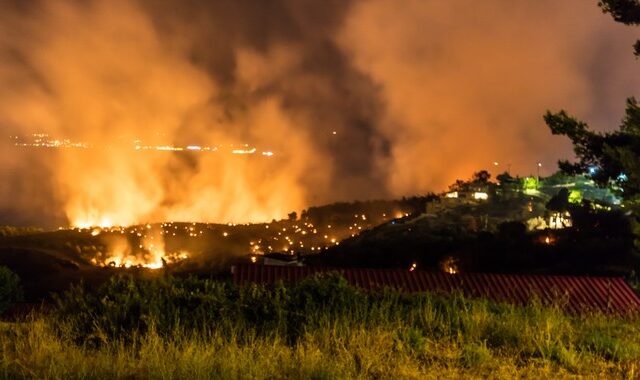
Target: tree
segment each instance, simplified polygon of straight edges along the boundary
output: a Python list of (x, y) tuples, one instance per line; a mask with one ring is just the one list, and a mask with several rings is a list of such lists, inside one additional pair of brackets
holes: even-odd
[(481, 170), (473, 174), (472, 182), (482, 184), (487, 184), (489, 181), (491, 177), (490, 173), (486, 170)]
[[(618, 130), (608, 133), (598, 133), (590, 130), (587, 124), (569, 115), (563, 110), (556, 113), (547, 112), (544, 118), (553, 135), (565, 135), (572, 141), (578, 162), (573, 163), (566, 161), (559, 162), (560, 169), (569, 174), (578, 174), (589, 173), (594, 181), (601, 186), (610, 186), (623, 197), (625, 207), (632, 212), (634, 221), (636, 235), (640, 237), (640, 106), (635, 97), (629, 97), (627, 102), (624, 116)], [(640, 2), (636, 0), (601, 0), (598, 4), (605, 13), (611, 14), (615, 21), (630, 25), (640, 25)], [(640, 40), (635, 45), (635, 54), (640, 56)], [(636, 242), (640, 248), (640, 239)]]
[(550, 199), (546, 205), (546, 208), (551, 211), (558, 212), (564, 212), (568, 210), (569, 206), (569, 191), (565, 188), (561, 188), (557, 194)]
[[(614, 19), (616, 21), (628, 25), (640, 25), (640, 2), (637, 0), (601, 0), (598, 4), (605, 13), (609, 13)], [(637, 40), (634, 46), (635, 55), (640, 57), (640, 40)]]

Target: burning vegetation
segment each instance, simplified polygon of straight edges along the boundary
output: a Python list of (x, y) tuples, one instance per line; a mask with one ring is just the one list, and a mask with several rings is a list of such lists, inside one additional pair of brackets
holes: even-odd
[(297, 254), (310, 255), (319, 254), (339, 245), (343, 240), (357, 237), (362, 232), (420, 211), (426, 199), (416, 198), (404, 201), (377, 201), (336, 204), (304, 210), (299, 217), (295, 212), (290, 213), (288, 219), (256, 224), (244, 223), (240, 224), (174, 223), (153, 223), (131, 226), (110, 226), (107, 220), (100, 226), (79, 226), (72, 229), (88, 242), (82, 246), (69, 244), (75, 251), (94, 265), (106, 267), (155, 269), (209, 263), (217, 258), (238, 258), (250, 254), (255, 263), (258, 255), (281, 254), (292, 256)]

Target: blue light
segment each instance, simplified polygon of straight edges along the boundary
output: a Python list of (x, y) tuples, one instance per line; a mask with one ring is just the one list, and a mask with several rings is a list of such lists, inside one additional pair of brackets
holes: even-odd
[(617, 178), (618, 181), (620, 182), (624, 182), (628, 180), (628, 178), (626, 174), (622, 173), (621, 172)]
[(593, 175), (592, 176), (596, 174), (598, 170), (598, 167), (594, 166), (590, 166), (588, 169), (588, 171), (589, 175)]

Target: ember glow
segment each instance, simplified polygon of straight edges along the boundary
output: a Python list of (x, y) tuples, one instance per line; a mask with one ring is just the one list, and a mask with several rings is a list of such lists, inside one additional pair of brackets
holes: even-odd
[(616, 125), (626, 96), (640, 85), (629, 48), (634, 32), (614, 24), (593, 5), (580, 0), (519, 2), (505, 6), (503, 1), (408, 1), (400, 5), (390, 0), (354, 1), (197, 2), (133, 0), (45, 0), (29, 2), (8, 0), (0, 14), (0, 180), (0, 216), (3, 223), (58, 226), (101, 227), (170, 221), (226, 222), (262, 222), (285, 217), (289, 212), (332, 201), (391, 197), (441, 190), (448, 184), (485, 166), (526, 175), (537, 171), (536, 163), (550, 163), (571, 153), (567, 143), (550, 137), (540, 118), (546, 109), (566, 108), (595, 123)]
[[(88, 229), (78, 228), (78, 232), (90, 231), (91, 236), (98, 238), (102, 243), (102, 250), (97, 250), (90, 259), (91, 263), (98, 266), (105, 266), (127, 268), (137, 267), (151, 269), (159, 269), (171, 264), (175, 264), (187, 259), (191, 256), (186, 250), (182, 249), (168, 252), (165, 242), (165, 236), (172, 234), (175, 236), (174, 224), (169, 223), (151, 224), (128, 227), (95, 227)], [(182, 233), (190, 230), (187, 226)]]

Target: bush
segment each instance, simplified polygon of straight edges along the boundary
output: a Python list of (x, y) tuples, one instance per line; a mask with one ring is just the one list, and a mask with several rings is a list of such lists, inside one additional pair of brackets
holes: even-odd
[(469, 343), (463, 346), (459, 357), (460, 363), (463, 366), (468, 368), (480, 366), (489, 361), (492, 357), (491, 349), (487, 348), (485, 341), (481, 343)]
[[(336, 274), (324, 274), (310, 277), (296, 284), (267, 286), (254, 284), (239, 286), (226, 282), (194, 278), (181, 279), (168, 277), (144, 279), (118, 275), (97, 290), (89, 292), (77, 286), (58, 298), (51, 325), (59, 335), (81, 347), (102, 349), (117, 344), (133, 350), (144, 337), (152, 336), (164, 342), (180, 342), (190, 339), (215, 344), (221, 347), (252, 348), (258, 342), (284, 347), (288, 350), (311, 350), (321, 362), (324, 354), (342, 358), (353, 357), (355, 369), (375, 378), (379, 363), (387, 363), (393, 355), (418, 363), (490, 370), (506, 357), (525, 363), (531, 360), (579, 372), (593, 361), (623, 365), (640, 361), (640, 325), (636, 316), (625, 318), (601, 315), (571, 315), (533, 301), (524, 307), (466, 298), (460, 292), (449, 295), (404, 293), (390, 288), (366, 291), (350, 286), (344, 278)], [(357, 340), (358, 333), (365, 337), (374, 332), (375, 340)], [(330, 351), (320, 353), (311, 348), (321, 346)]]
[(9, 269), (3, 266), (0, 266), (0, 314), (4, 313), (12, 304), (22, 300), (22, 295), (23, 295), (19, 277)]
[(115, 276), (96, 291), (88, 293), (83, 286), (75, 286), (56, 299), (54, 318), (70, 327), (79, 342), (94, 341), (105, 341), (111, 338), (127, 339), (134, 333), (145, 333), (152, 330), (162, 335), (172, 334), (177, 329), (204, 332), (214, 329), (241, 332), (241, 336), (250, 337), (255, 334), (262, 336), (278, 333), (294, 342), (312, 326), (336, 316), (342, 317), (367, 307), (369, 303), (365, 294), (347, 284), (345, 278), (332, 274), (311, 277), (294, 286), (289, 287), (279, 284), (273, 287), (252, 284), (241, 287), (222, 282), (197, 278), (182, 279), (172, 278), (136, 279), (131, 276)]

